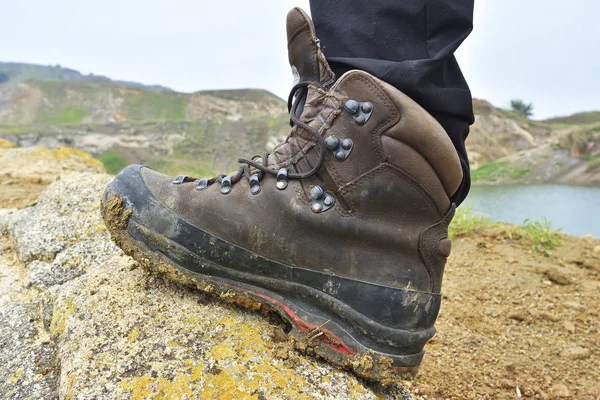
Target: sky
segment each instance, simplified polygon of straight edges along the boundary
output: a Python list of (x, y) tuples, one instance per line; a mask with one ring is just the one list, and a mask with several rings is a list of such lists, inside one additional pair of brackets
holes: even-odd
[[(203, 0), (19, 0), (0, 0), (2, 19), (0, 26), (0, 60), (60, 65), (88, 73), (105, 75), (115, 79), (136, 81), (147, 84), (160, 84), (183, 92), (228, 88), (264, 88), (286, 99), (293, 80), (287, 59), (285, 17), (290, 8), (298, 5), (308, 11), (308, 0), (207, 1)], [(500, 107), (507, 107), (511, 99), (519, 98), (534, 104), (534, 119), (540, 119), (582, 111), (600, 110), (600, 30), (597, 19), (600, 14), (600, 2), (593, 0), (476, 0), (473, 32), (456, 54), (474, 97), (485, 99)]]

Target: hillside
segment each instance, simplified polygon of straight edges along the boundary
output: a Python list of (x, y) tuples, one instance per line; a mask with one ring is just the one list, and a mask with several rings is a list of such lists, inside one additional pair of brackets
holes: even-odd
[(93, 83), (83, 81), (31, 80), (26, 82), (0, 84), (0, 137), (22, 147), (41, 145), (49, 147), (73, 146), (92, 154), (104, 162), (109, 172), (115, 173), (129, 163), (144, 163), (172, 174), (178, 174), (184, 171), (191, 175), (213, 175), (216, 171), (227, 172), (236, 168), (238, 157), (262, 153), (273, 136), (286, 136), (288, 117), (284, 101), (264, 90), (238, 90), (208, 91), (189, 94), (128, 88), (113, 82)]
[(476, 119), (466, 143), (472, 165), (472, 182), (482, 184), (517, 183), (561, 183), (591, 185), (600, 185), (600, 122), (584, 123), (568, 123), (564, 121), (580, 121), (579, 117), (566, 118), (560, 123), (539, 122), (526, 119), (509, 111), (498, 109), (483, 100), (474, 100)]
[[(104, 162), (109, 172), (114, 173), (129, 163), (145, 163), (170, 174), (210, 175), (236, 170), (238, 157), (260, 154), (286, 136), (289, 130), (285, 101), (264, 90), (238, 90), (204, 91), (187, 94), (145, 86), (137, 83), (114, 81), (102, 76), (87, 75), (65, 68), (12, 63), (0, 63), (0, 74), (4, 70), (9, 81), (0, 85), (0, 138), (22, 147), (41, 145), (49, 147), (72, 146), (90, 153)], [(600, 112), (589, 112), (542, 121), (532, 121), (493, 106), (484, 100), (474, 99), (476, 119), (466, 144), (472, 164), (472, 176), (474, 184), (527, 183), (560, 183), (600, 185)]]
[(6, 79), (0, 79), (0, 83), (8, 82), (13, 83), (29, 80), (50, 80), (73, 81), (82, 81), (96, 83), (108, 83), (113, 82), (122, 86), (154, 91), (172, 91), (168, 88), (160, 85), (146, 85), (135, 82), (125, 81), (114, 81), (105, 76), (92, 74), (84, 75), (77, 71), (72, 69), (61, 67), (60, 65), (50, 66), (23, 63), (5, 62), (0, 62), (0, 78), (4, 77)]
[(542, 121), (546, 123), (579, 124), (583, 124), (600, 123), (600, 111), (593, 111), (587, 112), (578, 113), (568, 116), (552, 118)]

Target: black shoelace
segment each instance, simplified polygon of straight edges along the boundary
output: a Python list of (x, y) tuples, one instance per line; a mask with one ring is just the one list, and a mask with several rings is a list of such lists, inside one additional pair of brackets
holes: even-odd
[[(308, 94), (308, 86), (311, 85), (323, 89), (321, 84), (314, 82), (302, 82), (293, 87), (288, 98), (288, 109), (291, 125), (299, 127), (310, 133), (316, 140), (318, 146), (319, 156), (318, 161), (311, 170), (301, 173), (287, 173), (287, 179), (304, 179), (312, 176), (317, 173), (324, 163), (326, 155), (326, 147), (325, 142), (320, 133), (297, 117), (297, 110), (301, 101)], [(232, 185), (240, 181), (244, 176), (251, 182), (252, 176), (250, 169), (251, 167), (258, 170), (258, 179), (261, 180), (266, 174), (274, 176), (277, 176), (279, 171), (268, 168), (268, 159), (271, 153), (265, 152), (262, 158), (262, 164), (255, 160), (261, 156), (255, 156), (250, 159), (246, 158), (239, 158), (238, 161), (241, 165), (236, 173), (230, 177), (230, 183)], [(221, 174), (205, 181), (207, 186), (217, 182), (222, 183), (225, 178), (229, 178), (227, 174)], [(293, 131), (286, 140), (286, 142), (293, 136)]]

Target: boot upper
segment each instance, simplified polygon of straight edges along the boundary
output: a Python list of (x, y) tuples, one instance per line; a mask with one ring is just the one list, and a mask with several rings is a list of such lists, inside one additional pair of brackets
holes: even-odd
[[(145, 167), (138, 167), (144, 184), (164, 209), (211, 235), (264, 257), (295, 267), (386, 286), (439, 293), (444, 265), (451, 249), (446, 230), (454, 212), (450, 199), (461, 183), (462, 171), (457, 153), (446, 133), (433, 117), (399, 90), (363, 71), (350, 71), (336, 81), (321, 51), (309, 18), (302, 12), (293, 9), (288, 18), (288, 42), (291, 64), (303, 89), (296, 93), (295, 107), (291, 110), (310, 131), (296, 124), (287, 140), (259, 161), (273, 171), (284, 169), (291, 175), (303, 175), (321, 165), (314, 173), (301, 179), (287, 179), (285, 187), (278, 186), (278, 178), (271, 174), (263, 174), (251, 184), (244, 176), (225, 192), (218, 182), (200, 187), (195, 179), (182, 179), (173, 184), (173, 178)], [(167, 218), (157, 215), (152, 220), (152, 229), (169, 237), (173, 226)]]

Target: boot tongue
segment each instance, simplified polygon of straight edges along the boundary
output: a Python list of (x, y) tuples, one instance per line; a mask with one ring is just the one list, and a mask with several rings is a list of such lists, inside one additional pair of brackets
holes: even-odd
[[(317, 82), (327, 90), (335, 83), (335, 77), (321, 50), (314, 26), (309, 16), (301, 8), (294, 8), (288, 13), (287, 20), (288, 53), (290, 66), (294, 75), (294, 85), (300, 83)], [(315, 160), (317, 156), (311, 134), (305, 130), (294, 127), (292, 132), (286, 141), (275, 148), (269, 158), (269, 167), (275, 169), (285, 166), (291, 168), (296, 172), (305, 172), (312, 168), (309, 158)], [(295, 101), (299, 104), (296, 110), (296, 116), (317, 131), (324, 122), (318, 117), (325, 105), (325, 98), (323, 92), (309, 86), (308, 89), (297, 93)]]
[(327, 88), (332, 85), (335, 80), (334, 75), (321, 50), (319, 40), (317, 39), (314, 26), (309, 16), (301, 8), (294, 8), (288, 13), (287, 20), (288, 54), (290, 65), (294, 74), (294, 85), (299, 83), (310, 82), (318, 82), (322, 85)]

